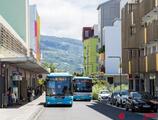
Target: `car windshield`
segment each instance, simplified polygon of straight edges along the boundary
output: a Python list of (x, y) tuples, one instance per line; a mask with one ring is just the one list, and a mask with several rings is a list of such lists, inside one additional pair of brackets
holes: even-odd
[(116, 92), (112, 94), (114, 95), (112, 96), (117, 96), (119, 93), (120, 92)]
[(74, 88), (75, 92), (92, 92), (92, 80), (86, 79), (76, 79), (78, 80), (74, 80)]
[(128, 91), (125, 91), (121, 92), (121, 95), (128, 95), (129, 94)]
[(101, 91), (100, 94), (108, 94), (110, 92), (108, 91)]
[(141, 99), (142, 97), (142, 95), (136, 92), (134, 93), (132, 94), (134, 95), (132, 95), (134, 99)]
[(154, 98), (150, 93), (144, 92), (146, 93), (142, 93), (142, 98), (145, 99), (153, 99)]
[(51, 79), (47, 81), (47, 95), (49, 96), (53, 95), (51, 96), (56, 95), (69, 95), (71, 92), (71, 78), (69, 77), (60, 77), (52, 79)]

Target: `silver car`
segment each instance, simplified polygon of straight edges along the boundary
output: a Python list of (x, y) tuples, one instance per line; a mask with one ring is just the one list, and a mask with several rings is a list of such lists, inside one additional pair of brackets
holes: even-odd
[(116, 100), (116, 106), (117, 106), (120, 107), (118, 106), (124, 107), (128, 98), (129, 94), (128, 90), (124, 90), (122, 91), (117, 95)]

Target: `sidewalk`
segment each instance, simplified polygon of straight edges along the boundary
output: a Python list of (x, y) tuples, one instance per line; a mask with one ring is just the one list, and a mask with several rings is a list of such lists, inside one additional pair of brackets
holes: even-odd
[(44, 103), (44, 98), (45, 94), (41, 95), (40, 97), (33, 101), (21, 107), (16, 109), (17, 108), (8, 108), (0, 109), (0, 120), (33, 120), (38, 113), (43, 110), (43, 106), (42, 103)]

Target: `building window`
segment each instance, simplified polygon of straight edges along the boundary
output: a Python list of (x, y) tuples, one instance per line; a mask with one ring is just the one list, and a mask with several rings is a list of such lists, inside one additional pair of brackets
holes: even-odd
[(136, 29), (135, 25), (131, 25), (133, 26), (130, 26), (130, 34), (132, 35), (136, 33)]
[(157, 49), (156, 51), (156, 46), (153, 46), (152, 49), (152, 53), (156, 53)]
[(140, 55), (138, 55), (142, 57), (145, 56), (144, 52), (145, 54), (145, 49), (143, 48), (141, 49), (140, 50)]
[(131, 60), (132, 58), (132, 50), (129, 50), (128, 53), (128, 60)]
[(131, 13), (133, 10), (133, 6), (134, 5), (130, 4), (128, 6), (128, 13)]
[(136, 53), (137, 55), (136, 51), (137, 50), (132, 50), (132, 57), (136, 57)]
[(147, 48), (144, 48), (144, 56), (147, 56)]
[(148, 47), (147, 49), (147, 53), (148, 55), (152, 53), (151, 50), (152, 50), (151, 47)]
[(88, 38), (89, 36), (89, 31), (87, 30), (85, 30), (85, 37)]

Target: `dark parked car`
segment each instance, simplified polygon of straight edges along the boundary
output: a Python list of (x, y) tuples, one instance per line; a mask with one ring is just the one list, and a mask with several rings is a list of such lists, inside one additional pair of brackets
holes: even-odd
[(129, 96), (126, 102), (126, 110), (127, 112), (130, 108), (134, 113), (134, 111), (139, 110), (154, 110), (155, 113), (157, 110), (157, 109), (154, 104), (152, 104), (143, 96), (145, 95), (138, 92), (131, 92), (129, 95)]
[(112, 105), (116, 105), (117, 96), (118, 96), (120, 92), (118, 91), (114, 92), (113, 92), (110, 99), (110, 104)]
[(152, 96), (151, 94), (147, 92), (140, 93), (142, 94), (142, 97), (144, 100), (145, 101), (150, 105), (151, 105), (151, 106), (155, 113), (156, 111), (157, 113), (158, 107), (158, 96), (156, 97)]

